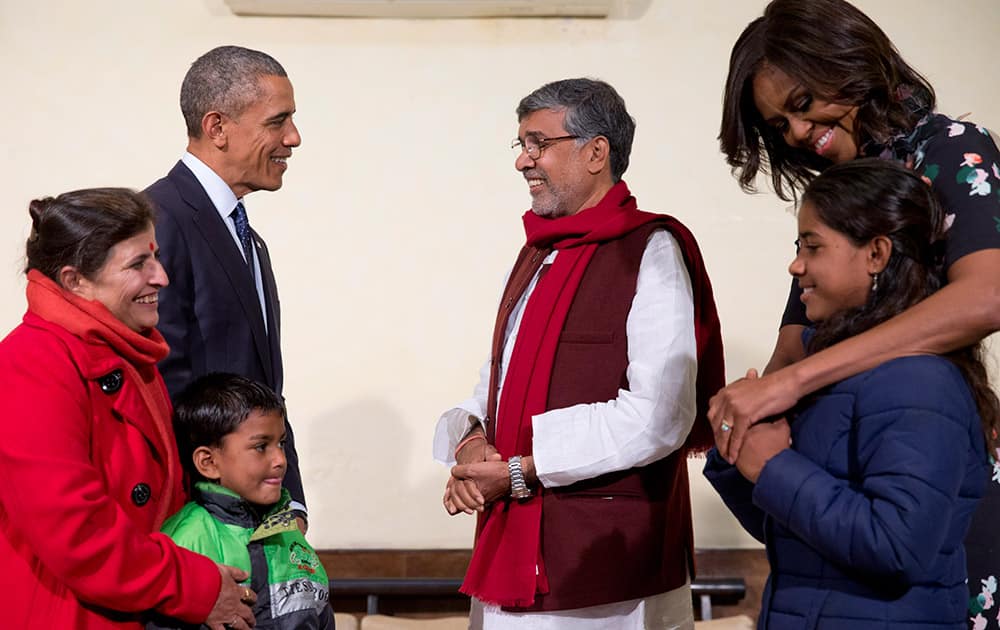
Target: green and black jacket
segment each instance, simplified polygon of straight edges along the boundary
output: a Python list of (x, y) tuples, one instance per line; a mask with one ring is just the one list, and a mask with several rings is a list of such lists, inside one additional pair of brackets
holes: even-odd
[[(258, 630), (334, 630), (333, 612), (329, 602), (328, 577), (317, 555), (297, 527), (294, 515), (288, 506), (290, 499), (286, 490), (282, 490), (282, 498), (264, 513), (232, 491), (213, 483), (197, 482), (193, 492), (193, 500), (165, 522), (162, 530), (180, 546), (205, 555), (218, 562), (245, 570), (251, 575), (247, 585), (257, 594), (257, 602), (254, 609)], [(160, 619), (147, 625), (147, 630), (190, 627), (167, 620)]]

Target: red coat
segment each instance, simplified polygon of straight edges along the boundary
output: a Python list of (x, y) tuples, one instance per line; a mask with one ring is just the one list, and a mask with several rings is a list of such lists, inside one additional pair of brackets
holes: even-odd
[[(76, 319), (85, 318), (52, 282), (29, 274), (29, 311), (22, 322), (0, 345), (0, 378), (5, 390), (0, 397), (0, 591), (4, 594), (0, 624), (5, 628), (142, 629), (141, 613), (152, 609), (191, 622), (203, 622), (215, 603), (222, 579), (213, 561), (175, 546), (167, 537), (157, 532), (163, 518), (180, 508), (184, 501), (175, 447), (165, 442), (173, 438), (165, 387), (153, 364), (128, 363), (112, 346), (93, 335), (79, 336), (36, 315), (31, 292), (42, 290), (51, 307), (57, 307), (58, 320), (68, 312)], [(157, 413), (151, 414), (148, 400), (159, 401)], [(102, 378), (119, 370), (123, 380)]]

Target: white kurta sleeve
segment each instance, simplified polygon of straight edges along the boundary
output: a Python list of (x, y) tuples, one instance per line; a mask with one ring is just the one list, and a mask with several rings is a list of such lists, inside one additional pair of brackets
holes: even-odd
[(683, 445), (695, 419), (697, 361), (691, 281), (677, 243), (667, 231), (659, 230), (651, 235), (641, 261), (635, 294), (626, 324), (628, 347), (627, 390), (621, 389), (613, 400), (552, 410), (533, 417), (533, 454), (537, 476), (544, 487), (563, 486), (606, 473), (644, 465), (665, 457)]
[(479, 380), (473, 391), (472, 396), (459, 404), (458, 406), (443, 413), (437, 423), (433, 439), (432, 453), (435, 460), (444, 465), (451, 466), (455, 464), (454, 451), (459, 442), (468, 432), (471, 426), (469, 419), (470, 414), (481, 420), (486, 417), (487, 398), (490, 376), (490, 360), (488, 359), (480, 369)]
[[(468, 418), (470, 414), (478, 418), (481, 424), (486, 416), (491, 372), (490, 358), (480, 369), (479, 381), (474, 389), (472, 397), (462, 402), (459, 406), (444, 413), (439, 420), (435, 432), (433, 447), (433, 455), (436, 460), (446, 465), (454, 465), (454, 449), (471, 426)], [(537, 271), (513, 309), (505, 325), (503, 350), (499, 359), (499, 382), (502, 383), (508, 368), (524, 308), (527, 301), (537, 283), (539, 275)], [(506, 287), (513, 269), (505, 275), (502, 287)], [(557, 252), (551, 252), (544, 262), (551, 263)], [(498, 386), (498, 402), (502, 391), (502, 386)]]
[[(454, 453), (455, 448), (471, 427), (469, 420), (470, 415), (475, 416), (482, 423), (487, 414), (488, 394), (491, 372), (490, 360), (489, 356), (479, 371), (479, 379), (470, 398), (466, 399), (453, 408), (443, 413), (436, 424), (432, 445), (432, 454), (435, 460), (444, 465), (451, 466), (455, 464)], [(498, 302), (502, 296), (502, 290), (507, 284), (512, 270), (508, 270), (504, 277)]]

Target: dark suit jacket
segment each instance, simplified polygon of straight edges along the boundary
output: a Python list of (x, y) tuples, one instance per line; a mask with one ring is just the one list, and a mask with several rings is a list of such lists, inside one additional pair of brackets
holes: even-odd
[[(171, 282), (159, 294), (159, 329), (170, 346), (170, 354), (159, 366), (170, 393), (174, 396), (195, 379), (210, 372), (232, 372), (265, 384), (282, 394), (283, 376), (280, 342), (280, 305), (268, 250), (261, 237), (253, 230), (252, 235), (260, 265), (267, 315), (266, 330), (256, 289), (238, 246), (207, 194), (194, 175), (181, 161), (165, 176), (144, 191), (158, 208), (156, 231), (162, 261)], [(294, 499), (304, 504), (304, 496), (291, 426), (286, 423), (288, 468), (284, 483)]]

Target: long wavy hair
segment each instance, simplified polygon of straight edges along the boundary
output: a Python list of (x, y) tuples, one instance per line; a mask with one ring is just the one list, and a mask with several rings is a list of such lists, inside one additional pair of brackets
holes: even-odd
[(801, 83), (814, 97), (859, 107), (855, 123), (856, 142), (859, 147), (869, 141), (882, 142), (899, 133), (912, 129), (925, 113), (935, 108), (935, 92), (929, 82), (906, 62), (886, 35), (869, 17), (845, 0), (773, 0), (766, 7), (763, 15), (750, 23), (739, 37), (732, 50), (724, 94), (723, 113), (719, 137), (720, 147), (741, 187), (748, 192), (756, 192), (755, 180), (758, 172), (768, 173), (777, 196), (787, 201), (793, 201), (816, 174), (832, 163), (810, 151), (787, 145), (779, 132), (766, 124), (756, 107), (753, 96), (753, 79), (764, 66), (773, 66)]
[[(808, 347), (809, 352), (817, 352), (884, 322), (929, 296), (945, 284), (943, 227), (944, 213), (929, 185), (902, 165), (875, 158), (862, 158), (830, 167), (812, 181), (803, 193), (802, 202), (810, 204), (823, 224), (846, 236), (855, 246), (862, 246), (879, 236), (886, 236), (892, 242), (892, 250), (885, 269), (878, 274), (877, 290), (870, 292), (867, 302), (861, 306), (840, 311), (818, 324)], [(979, 411), (985, 436), (992, 452), (999, 445), (1000, 403), (990, 384), (982, 358), (981, 344), (977, 343), (943, 355), (958, 368), (970, 386)]]

